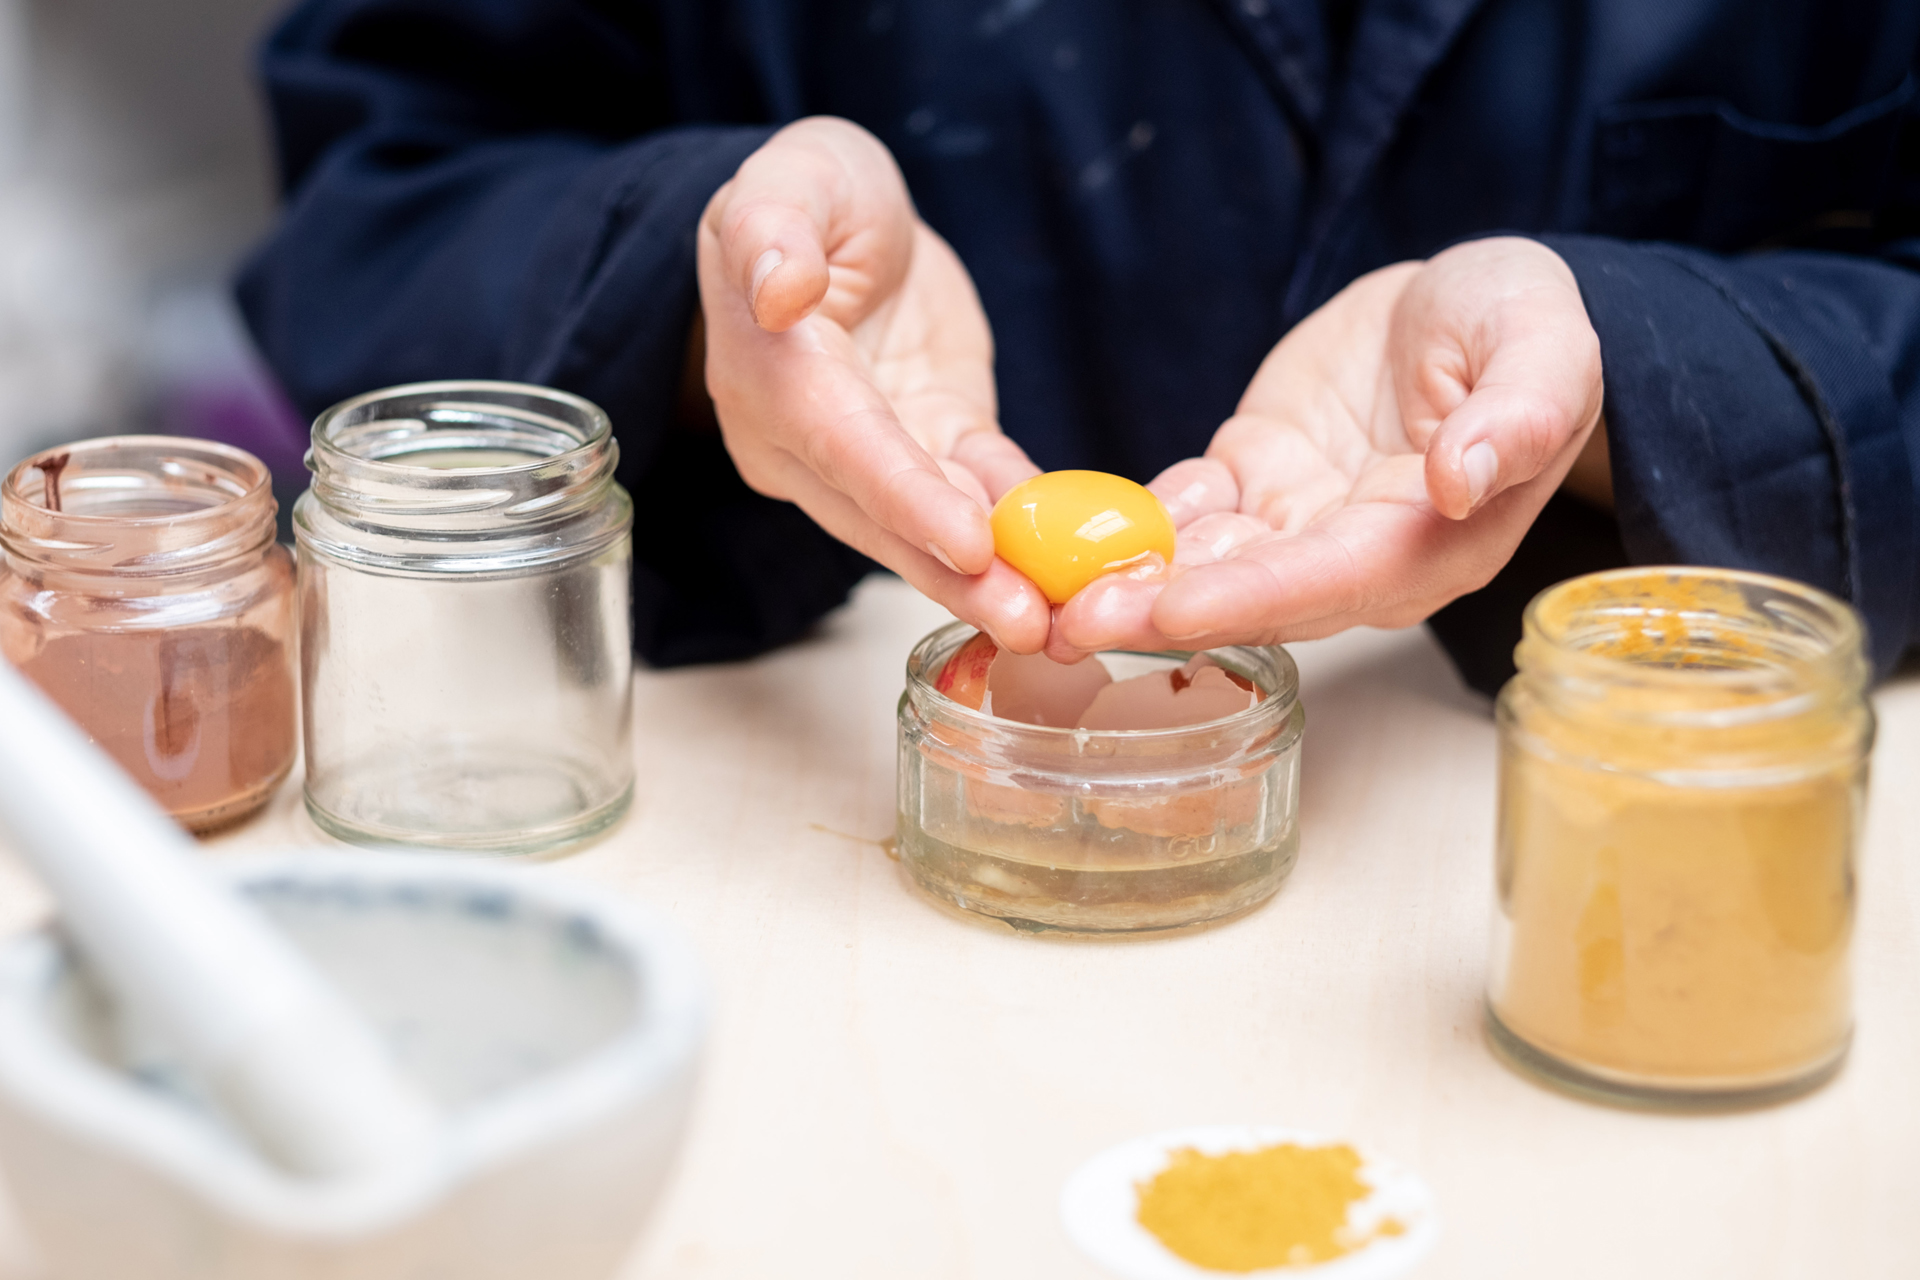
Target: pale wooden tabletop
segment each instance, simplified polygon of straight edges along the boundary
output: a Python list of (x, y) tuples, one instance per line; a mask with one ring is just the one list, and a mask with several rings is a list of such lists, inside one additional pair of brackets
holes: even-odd
[[(1518, 1078), (1488, 1054), (1479, 1020), (1490, 902), (1494, 732), (1485, 703), (1463, 691), (1425, 631), (1360, 632), (1295, 647), (1308, 716), (1300, 864), (1275, 900), (1234, 924), (1181, 937), (1125, 943), (1051, 943), (967, 923), (916, 899), (881, 845), (894, 820), (894, 709), (909, 645), (946, 615), (893, 580), (875, 579), (812, 640), (751, 664), (640, 675), (636, 714), (640, 788), (633, 815), (606, 842), (540, 873), (591, 878), (672, 914), (696, 936), (714, 976), (719, 1006), (701, 1097), (677, 1174), (623, 1280), (1012, 1280), (1100, 1276), (1066, 1241), (1055, 1208), (1062, 1180), (1086, 1157), (1127, 1136), (1196, 1123), (1268, 1122), (1352, 1139), (1409, 1165), (1432, 1184), (1444, 1222), (1440, 1244), (1418, 1275), (1440, 1279), (1920, 1277), (1920, 680), (1884, 688), (1858, 936), (1858, 1041), (1841, 1078), (1809, 1099), (1738, 1116), (1668, 1118), (1610, 1110), (1569, 1099)], [(266, 816), (213, 844), (217, 853), (320, 840), (289, 785)], [(0, 859), (0, 927), (20, 927), (45, 910), (37, 888)], [(0, 1213), (0, 1276), (29, 1276), (16, 1232)]]

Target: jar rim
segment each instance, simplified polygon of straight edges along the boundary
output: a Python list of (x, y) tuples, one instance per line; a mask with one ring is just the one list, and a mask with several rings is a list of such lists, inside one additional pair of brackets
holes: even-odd
[[(1540, 591), (1524, 611), (1522, 639), (1515, 652), (1516, 676), (1583, 701), (1605, 696), (1605, 690), (1638, 690), (1635, 717), (1708, 725), (1733, 725), (1797, 714), (1824, 697), (1857, 695), (1866, 686), (1868, 671), (1863, 651), (1864, 625), (1851, 605), (1818, 588), (1787, 578), (1752, 571), (1681, 565), (1656, 565), (1610, 570), (1569, 579)], [(1641, 648), (1604, 652), (1599, 646), (1606, 641), (1639, 641)], [(1629, 628), (1632, 620), (1663, 619), (1658, 628)]]
[(1875, 719), (1866, 692), (1868, 669), (1862, 646), (1864, 628), (1851, 606), (1814, 586), (1774, 575), (1713, 567), (1655, 565), (1585, 575), (1548, 587), (1529, 604), (1515, 658), (1517, 673), (1495, 701), (1504, 746), (1582, 770), (1596, 770), (1661, 786), (1724, 789), (1788, 786), (1829, 770), (1854, 767), (1871, 748)]
[(1037, 725), (993, 715), (957, 702), (935, 688), (931, 659), (936, 655), (946, 657), (959, 647), (953, 642), (978, 631), (972, 624), (957, 620), (929, 632), (909, 652), (906, 669), (909, 692), (935, 700), (932, 705), (959, 722), (993, 730), (1036, 735), (1039, 740), (1075, 740), (1135, 744), (1161, 744), (1192, 735), (1214, 734), (1241, 726), (1252, 732), (1284, 721), (1298, 701), (1298, 669), (1290, 654), (1281, 646), (1219, 646), (1216, 650), (1112, 651), (1150, 657), (1191, 657), (1194, 653), (1241, 649), (1265, 656), (1281, 676), (1281, 684), (1247, 708), (1208, 721), (1155, 729), (1085, 729), (1069, 726)]
[[(308, 464), (311, 470), (319, 456), (394, 479), (434, 473), (462, 481), (485, 477), (510, 477), (573, 461), (607, 444), (613, 438), (610, 417), (600, 406), (580, 396), (549, 387), (502, 380), (455, 380), (410, 383), (377, 389), (340, 401), (320, 413), (313, 423)], [(353, 415), (381, 402), (462, 395), (474, 397), (520, 397), (571, 410), (579, 420), (572, 425), (581, 431), (574, 445), (549, 454), (528, 456), (525, 462), (486, 467), (431, 468), (353, 452), (341, 446), (331, 434), (338, 428), (354, 425)], [(497, 411), (509, 407), (496, 402), (486, 406)]]
[[(71, 523), (74, 527), (101, 530), (112, 528), (149, 529), (162, 527), (177, 528), (183, 523), (204, 520), (210, 523), (233, 512), (233, 508), (271, 492), (272, 474), (263, 462), (243, 449), (216, 441), (161, 435), (135, 434), (91, 438), (46, 448), (19, 462), (0, 479), (0, 500), (23, 507), (37, 518)], [(146, 515), (127, 515), (58, 509), (44, 505), (44, 478), (41, 502), (30, 499), (23, 483), (29, 471), (42, 471), (43, 464), (61, 454), (68, 454), (67, 466), (79, 455), (103, 455), (116, 450), (131, 451), (149, 449), (178, 457), (183, 455), (197, 462), (224, 465), (226, 475), (240, 485), (221, 500), (183, 511)], [(129, 499), (141, 491), (127, 490)]]
[(314, 478), (292, 512), (295, 543), (305, 553), (388, 572), (473, 574), (526, 572), (596, 554), (630, 536), (632, 502), (617, 480), (620, 451), (607, 413), (583, 397), (531, 384), (480, 380), (441, 380), (380, 389), (340, 402), (316, 418), (307, 462)]

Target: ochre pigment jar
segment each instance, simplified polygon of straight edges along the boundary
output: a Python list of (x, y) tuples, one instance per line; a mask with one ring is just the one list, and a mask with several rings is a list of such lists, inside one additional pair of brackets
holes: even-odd
[(551, 853), (577, 845), (610, 827), (628, 808), (632, 791), (630, 618), (631, 500), (614, 478), (619, 451), (604, 411), (579, 397), (539, 387), (494, 382), (444, 382), (397, 387), (351, 399), (323, 413), (315, 424), (309, 463), (315, 479), (294, 512), (302, 612), (307, 806), (318, 825), (343, 839), (497, 853)]
[(1767, 1101), (1813, 1087), (1837, 1071), (1851, 1039), (1850, 954), (1855, 915), (1855, 863), (1873, 732), (1860, 620), (1847, 605), (1800, 583), (1750, 573), (1696, 568), (1634, 568), (1579, 578), (1546, 590), (1527, 608), (1515, 675), (1497, 702), (1501, 743), (1495, 932), (1489, 1001), (1492, 1040), (1511, 1061), (1577, 1092), (1646, 1105), (1734, 1105)]
[(241, 820), (262, 807), (292, 767), (297, 746), (293, 561), (275, 539), (276, 506), (266, 466), (238, 449), (201, 440), (128, 435), (85, 441), (41, 452), (14, 467), (0, 487), (0, 652), (33, 680), (183, 825), (204, 832)]
[[(908, 657), (906, 689), (898, 705), (898, 854), (912, 881), (934, 900), (1027, 932), (1114, 934), (1173, 929), (1238, 915), (1272, 897), (1292, 868), (1298, 849), (1299, 758), (1304, 721), (1292, 659), (1280, 648), (1230, 647), (1208, 652), (1215, 662), (1259, 689), (1260, 698), (1244, 710), (1210, 722), (1164, 729), (1114, 730), (1050, 727), (1005, 719), (962, 705), (936, 690), (937, 675), (975, 631), (957, 622), (924, 637)], [(1119, 678), (1180, 667), (1190, 654), (1107, 653), (1096, 656)]]

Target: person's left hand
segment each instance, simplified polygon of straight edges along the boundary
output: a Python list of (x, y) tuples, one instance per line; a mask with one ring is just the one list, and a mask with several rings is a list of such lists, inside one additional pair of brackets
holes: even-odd
[(1265, 359), (1233, 417), (1220, 428), (1204, 457), (1176, 463), (1151, 484), (1181, 529), (1171, 576), (1155, 581), (1112, 575), (1095, 581), (1056, 611), (1047, 651), (1061, 661), (1113, 647), (1194, 649), (1234, 643), (1264, 644), (1324, 636), (1355, 625), (1407, 626), (1490, 580), (1509, 557), (1594, 430), (1602, 408), (1600, 350), (1572, 273), (1556, 253), (1531, 239), (1499, 238), (1461, 244), (1424, 263), (1399, 263), (1358, 279), (1292, 330)]
[(1037, 587), (995, 555), (988, 510), (1000, 495), (1038, 469), (999, 428), (990, 327), (967, 270), (952, 249), (918, 217), (896, 162), (879, 138), (847, 120), (815, 116), (780, 129), (714, 194), (698, 226), (697, 253), (706, 385), (725, 445), (744, 483), (766, 496), (794, 503), (830, 534), (878, 561), (1015, 653), (1034, 653), (1050, 635), (1050, 605)]

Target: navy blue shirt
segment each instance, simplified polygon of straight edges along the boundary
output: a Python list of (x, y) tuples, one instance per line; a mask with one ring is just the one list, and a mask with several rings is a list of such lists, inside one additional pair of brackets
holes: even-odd
[[(1920, 631), (1914, 463), (1920, 432), (1920, 145), (1915, 75), (1920, 5), (1881, 0), (1360, 0), (1338, 41), (1318, 0), (307, 0), (274, 33), (263, 52), (289, 208), (242, 277), (241, 302), (268, 358), (304, 410), (380, 385), (445, 376), (523, 379), (579, 391), (610, 410), (639, 510), (635, 637), (643, 656), (662, 664), (741, 656), (790, 639), (839, 602), (868, 565), (786, 505), (755, 496), (735, 476), (716, 434), (676, 426), (675, 403), (694, 309), (693, 230), (708, 196), (779, 123), (815, 113), (845, 116), (871, 128), (898, 156), (918, 208), (971, 270), (996, 335), (1002, 423), (1042, 467), (1091, 466), (1142, 478), (1204, 449), (1268, 350), (1292, 325), (1362, 272), (1494, 231), (1538, 235), (1573, 266), (1602, 345), (1618, 528), (1555, 504), (1514, 566), (1544, 581), (1613, 556), (1761, 568), (1824, 586), (1864, 610), (1882, 674)], [(1436, 626), (1476, 685), (1505, 672), (1512, 623), (1451, 625)]]

